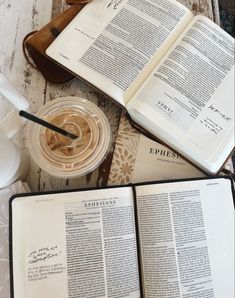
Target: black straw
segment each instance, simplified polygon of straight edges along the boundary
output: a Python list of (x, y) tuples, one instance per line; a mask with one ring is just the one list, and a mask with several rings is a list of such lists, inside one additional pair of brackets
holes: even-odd
[(19, 110), (19, 115), (27, 119), (45, 127), (58, 133), (62, 135), (73, 139), (77, 139), (79, 137), (75, 135), (54, 125), (40, 118), (36, 117), (36, 116), (25, 111), (21, 110), (20, 112)]

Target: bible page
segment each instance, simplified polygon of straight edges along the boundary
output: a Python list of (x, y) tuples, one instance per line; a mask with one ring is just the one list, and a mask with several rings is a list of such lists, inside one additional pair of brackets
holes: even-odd
[(123, 105), (127, 102), (134, 90), (142, 84), (144, 80), (156, 64), (175, 40), (180, 33), (192, 18), (192, 14), (186, 7), (174, 0), (95, 0), (85, 6), (69, 25), (63, 31), (46, 51), (47, 55), (92, 84)]
[(86, 191), (15, 198), (12, 203), (13, 236), (12, 240), (13, 252), (14, 298), (40, 298), (45, 297), (68, 298), (124, 297), (133, 298), (140, 298), (139, 277), (136, 242), (132, 187)]
[(171, 297), (180, 298), (211, 298), (234, 297), (234, 214), (233, 199), (230, 180), (222, 178), (189, 181), (164, 183), (141, 186), (136, 186), (139, 231), (144, 298), (167, 298)]
[(152, 73), (141, 88), (128, 105), (128, 110), (132, 118), (183, 155), (206, 171), (215, 173), (219, 170), (234, 147), (234, 39), (206, 17), (196, 16), (179, 39), (158, 66)]

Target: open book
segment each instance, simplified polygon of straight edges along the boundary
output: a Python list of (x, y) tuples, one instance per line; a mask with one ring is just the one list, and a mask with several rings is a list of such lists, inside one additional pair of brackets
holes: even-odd
[(193, 298), (211, 298), (234, 297), (234, 220), (232, 184), (229, 178), (202, 179), (184, 180), (99, 189), (74, 191), (60, 193), (16, 195), (11, 202), (11, 239), (12, 257), (11, 262), (12, 298), (40, 298), (45, 297), (68, 298), (102, 298), (121, 297), (137, 298), (141, 297), (162, 298), (176, 297)]
[(218, 172), (234, 147), (234, 39), (203, 15), (194, 17), (188, 9), (176, 1), (172, 0), (94, 0), (83, 9), (56, 39), (46, 51), (47, 55), (77, 75), (94, 85), (123, 106), (134, 121), (207, 172), (214, 174)]

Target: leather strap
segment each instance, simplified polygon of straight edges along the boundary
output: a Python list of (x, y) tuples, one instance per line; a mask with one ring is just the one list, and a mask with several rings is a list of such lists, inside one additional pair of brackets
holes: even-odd
[(33, 31), (29, 33), (24, 37), (22, 44), (22, 48), (24, 56), (26, 60), (30, 65), (32, 67), (37, 70), (38, 70), (38, 68), (33, 62), (33, 61), (28, 53), (26, 45), (26, 40), (32, 35), (38, 31)]
[[(30, 60), (30, 55), (28, 53), (26, 45), (26, 40), (35, 33), (38, 31), (33, 31), (29, 33), (24, 37), (22, 44), (22, 48), (24, 56), (26, 60), (31, 66), (32, 67), (37, 70), (39, 70), (37, 66), (35, 64), (31, 58)], [(54, 27), (50, 29), (51, 33), (56, 37), (62, 32), (57, 29), (57, 28)]]

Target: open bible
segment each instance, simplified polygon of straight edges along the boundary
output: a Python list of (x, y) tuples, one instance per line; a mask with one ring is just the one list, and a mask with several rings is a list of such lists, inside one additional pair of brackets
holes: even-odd
[(162, 298), (176, 297), (193, 298), (211, 298), (234, 297), (234, 226), (233, 193), (231, 180), (226, 178), (178, 180), (100, 189), (72, 191), (59, 193), (15, 195), (11, 202), (11, 224), (10, 229), (12, 298), (38, 298), (45, 297), (68, 298), (126, 297), (137, 298), (141, 297)]
[(95, 0), (87, 4), (66, 28), (60, 34), (46, 51), (47, 55), (64, 67), (95, 86), (124, 107), (132, 120), (205, 171), (214, 174), (218, 172), (234, 147), (234, 39), (206, 17), (202, 16), (193, 17), (192, 13), (180, 3), (174, 0)]

